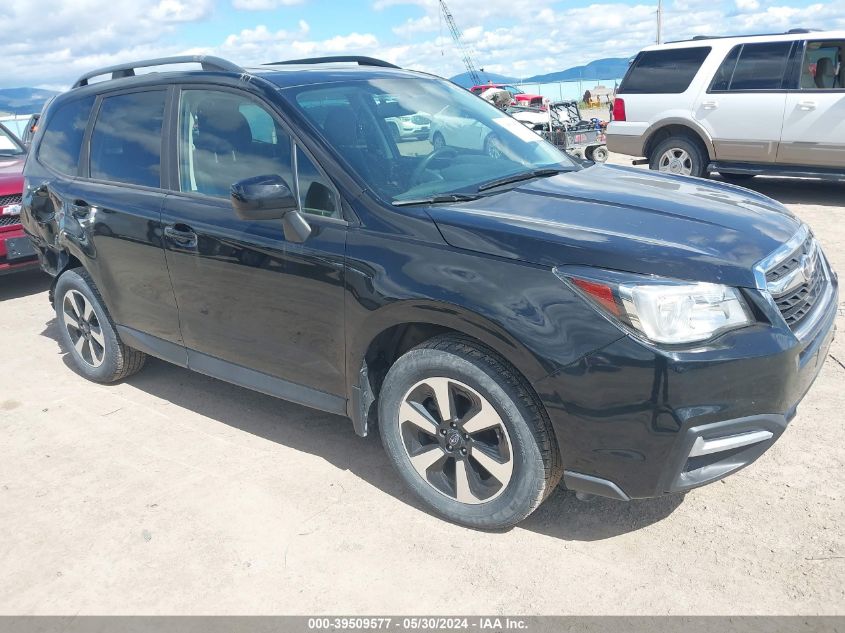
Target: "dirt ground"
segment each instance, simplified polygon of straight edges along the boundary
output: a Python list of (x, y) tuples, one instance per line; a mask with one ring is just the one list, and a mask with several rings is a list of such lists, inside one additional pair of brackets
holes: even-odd
[[(426, 513), (397, 480), (376, 437), (358, 439), (347, 420), (280, 401), (151, 359), (143, 372), (115, 386), (94, 385), (73, 372), (57, 342), (57, 326), (47, 298), (48, 279), (37, 273), (0, 278), (0, 321), (3, 325), (0, 404), (0, 613), (8, 614), (524, 614), (845, 614), (845, 466), (842, 446), (845, 399), (845, 339), (840, 333), (822, 373), (781, 440), (754, 465), (723, 481), (680, 496), (627, 503), (599, 500), (584, 504), (560, 489), (526, 522), (504, 533), (485, 533), (454, 526)], [(845, 271), (845, 184), (760, 179), (751, 186), (784, 202), (814, 228), (836, 270)], [(841, 303), (838, 324), (845, 327), (845, 309)]]

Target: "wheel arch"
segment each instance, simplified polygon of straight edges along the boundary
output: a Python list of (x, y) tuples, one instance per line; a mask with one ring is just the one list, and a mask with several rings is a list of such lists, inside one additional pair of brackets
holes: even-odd
[(459, 306), (430, 301), (416, 300), (391, 304), (374, 313), (356, 329), (354, 337), (349, 341), (347, 353), (348, 399), (348, 413), (359, 435), (366, 435), (373, 417), (381, 386), (388, 370), (401, 355), (423, 342), (438, 335), (450, 333), (464, 336), (490, 349), (508, 361), (530, 385), (548, 375), (548, 371), (536, 356), (502, 327), (483, 316)]
[(709, 135), (702, 127), (687, 119), (665, 119), (651, 126), (644, 134), (645, 140), (643, 147), (643, 155), (650, 159), (652, 150), (662, 141), (673, 136), (684, 136), (699, 142), (706, 151), (709, 160), (715, 160), (714, 145)]

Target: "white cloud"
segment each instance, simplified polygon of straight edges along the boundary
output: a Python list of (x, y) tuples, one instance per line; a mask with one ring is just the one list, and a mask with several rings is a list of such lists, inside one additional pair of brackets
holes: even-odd
[(736, 7), (741, 11), (756, 11), (760, 6), (759, 0), (735, 0)]
[[(374, 0), (374, 7), (389, 17), (395, 5), (410, 5), (418, 14), (385, 34), (368, 31), (366, 19), (322, 39), (314, 36), (310, 25), (293, 12), (282, 30), (270, 18), (221, 38), (190, 47), (179, 40), (179, 29), (212, 14), (215, 0), (62, 0), (36, 0), (22, 1), (0, 0), (0, 17), (6, 34), (23, 34), (6, 38), (0, 57), (0, 86), (67, 85), (83, 72), (122, 61), (178, 54), (216, 54), (246, 65), (306, 56), (341, 54), (371, 55), (407, 67), (449, 76), (465, 71), (461, 58), (439, 13), (437, 0)], [(574, 7), (563, 1), (532, 0), (529, 8), (512, 0), (467, 0), (449, 2), (479, 69), (520, 77), (556, 71), (604, 57), (627, 57), (655, 40), (655, 4), (650, 0), (632, 6), (616, 1)], [(797, 7), (794, 0), (669, 0), (664, 3), (664, 40), (681, 39), (696, 35), (783, 31), (797, 26), (845, 30), (845, 1), (822, 0), (808, 7)], [(216, 2), (290, 3), (298, 0), (218, 0)], [(37, 37), (30, 37), (33, 23), (38, 25)]]
[(285, 6), (292, 6), (304, 3), (307, 0), (232, 0), (232, 6), (237, 9), (252, 11), (267, 11), (276, 9)]

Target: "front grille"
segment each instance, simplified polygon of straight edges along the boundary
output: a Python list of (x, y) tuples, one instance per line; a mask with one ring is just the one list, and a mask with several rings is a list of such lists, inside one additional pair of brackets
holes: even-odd
[[(795, 330), (807, 316), (812, 313), (820, 298), (824, 295), (828, 282), (824, 269), (821, 251), (814, 238), (810, 236), (793, 252), (766, 272), (766, 282), (775, 303), (788, 326)], [(780, 290), (779, 285), (788, 284)]]
[(10, 216), (0, 215), (0, 227), (10, 226), (20, 224), (20, 217), (16, 215), (14, 216)]
[(8, 195), (0, 196), (0, 207), (15, 204), (20, 204), (22, 200), (21, 194), (14, 194)]
[(425, 125), (430, 124), (430, 120), (428, 117), (418, 114), (416, 114), (411, 117), (411, 121), (415, 124), (420, 125)]

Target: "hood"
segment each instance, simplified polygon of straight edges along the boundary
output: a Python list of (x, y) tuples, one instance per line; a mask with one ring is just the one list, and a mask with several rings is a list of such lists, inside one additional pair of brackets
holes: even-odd
[(0, 156), (0, 196), (15, 194), (20, 194), (23, 189), (23, 171), (25, 160), (25, 156), (13, 157), (6, 157)]
[(548, 267), (570, 264), (583, 265), (690, 280), (754, 287), (753, 266), (798, 232), (801, 223), (782, 205), (766, 196), (735, 186), (617, 166), (598, 165), (582, 170), (534, 180), (509, 191), (470, 202), (429, 208), (429, 213), (449, 245)]

